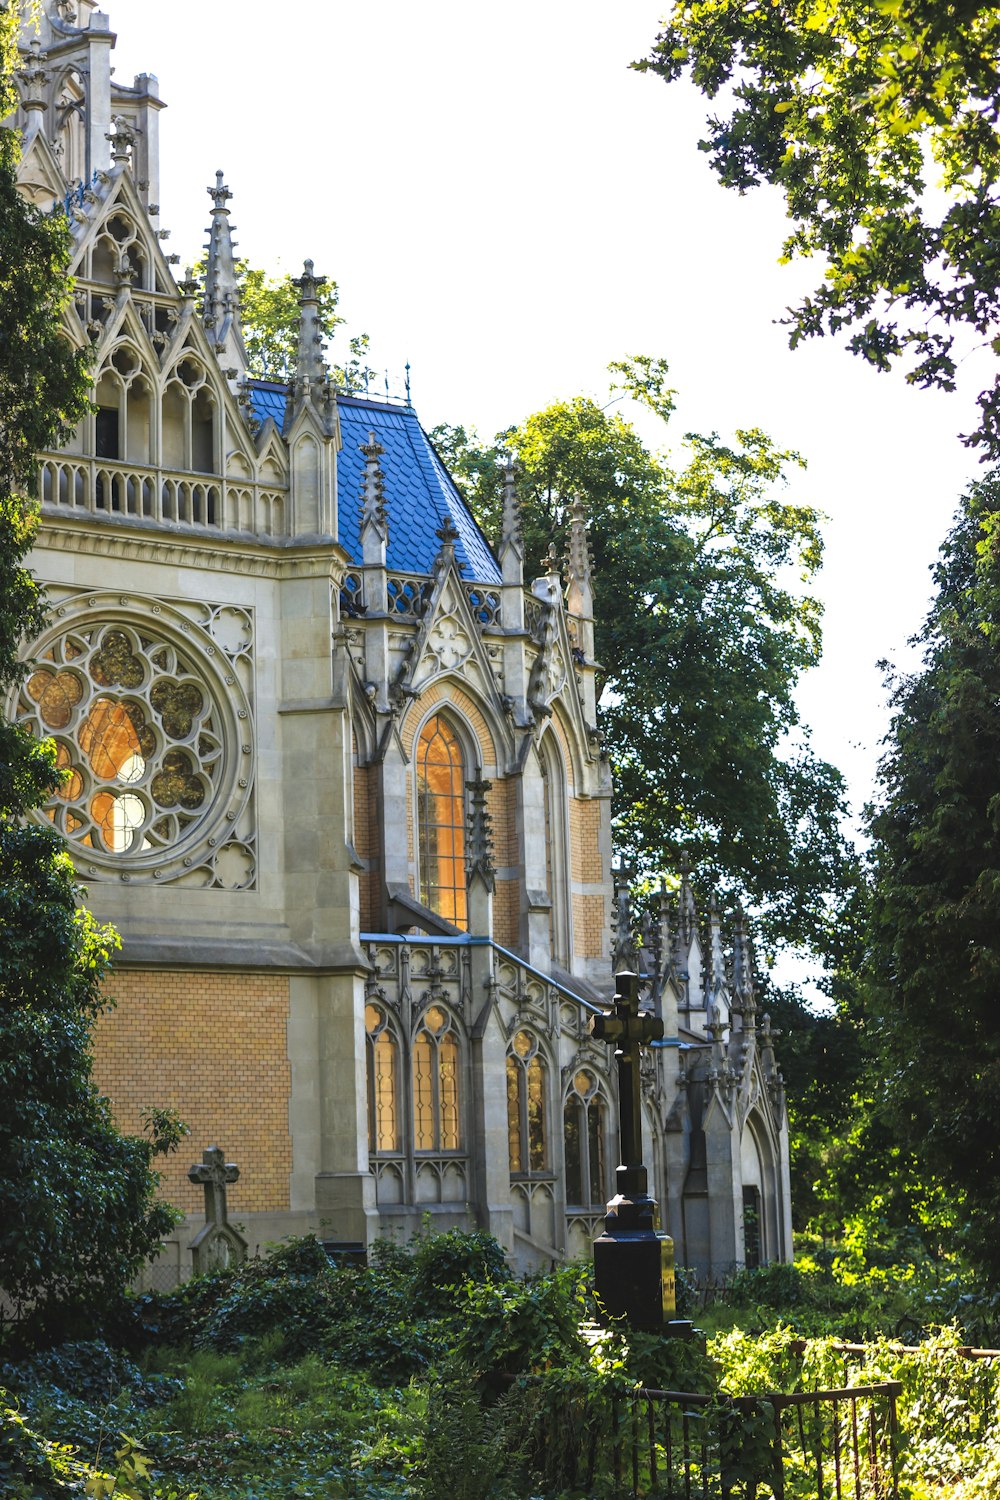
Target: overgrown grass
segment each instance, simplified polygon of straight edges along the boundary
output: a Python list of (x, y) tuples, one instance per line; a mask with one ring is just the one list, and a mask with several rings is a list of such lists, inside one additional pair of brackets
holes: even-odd
[[(65, 1346), (0, 1369), (0, 1383), (9, 1393), (0, 1431), (0, 1495), (17, 1500), (83, 1495), (91, 1464), (118, 1478), (117, 1494), (164, 1500), (196, 1492), (200, 1500), (403, 1500), (506, 1500), (558, 1492), (558, 1465), (541, 1466), (529, 1435), (539, 1400), (567, 1413), (559, 1438), (567, 1450), (584, 1440), (573, 1421), (592, 1422), (611, 1390), (638, 1383), (664, 1388), (745, 1394), (885, 1379), (903, 1380), (904, 1495), (910, 1500), (993, 1500), (1000, 1491), (1000, 1422), (993, 1366), (960, 1360), (958, 1327), (932, 1335), (914, 1353), (901, 1353), (889, 1338), (898, 1303), (881, 1288), (839, 1284), (829, 1267), (773, 1268), (734, 1279), (724, 1306), (706, 1309), (710, 1345), (596, 1331), (580, 1332), (594, 1313), (586, 1267), (569, 1267), (526, 1281), (512, 1277), (494, 1241), (454, 1232), (420, 1242), (411, 1253), (384, 1246), (368, 1270), (334, 1268), (312, 1241), (294, 1241), (267, 1261), (190, 1283), (173, 1295), (140, 1299), (126, 1350), (95, 1344)], [(864, 1333), (876, 1338), (863, 1366), (833, 1349), (834, 1341)], [(794, 1347), (798, 1335), (820, 1333), (800, 1354)], [(910, 1304), (917, 1316), (928, 1306), (926, 1297)]]

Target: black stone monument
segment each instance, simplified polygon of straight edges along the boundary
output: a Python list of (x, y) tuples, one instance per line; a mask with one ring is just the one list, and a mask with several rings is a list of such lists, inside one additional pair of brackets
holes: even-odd
[(621, 1162), (616, 1171), (616, 1194), (607, 1205), (604, 1233), (594, 1242), (595, 1285), (598, 1298), (609, 1317), (624, 1317), (630, 1327), (687, 1337), (692, 1331), (691, 1323), (676, 1321), (673, 1240), (661, 1230), (657, 1203), (648, 1194), (647, 1172), (642, 1160), (640, 1072), (640, 1046), (663, 1038), (663, 1021), (650, 1012), (639, 1012), (639, 977), (625, 970), (617, 974), (613, 1009), (593, 1018), (592, 1036), (614, 1046), (618, 1068)]

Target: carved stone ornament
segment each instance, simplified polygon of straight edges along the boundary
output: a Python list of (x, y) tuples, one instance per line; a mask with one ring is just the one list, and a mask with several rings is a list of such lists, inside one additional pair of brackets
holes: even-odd
[(446, 615), (435, 622), (429, 634), (428, 643), (430, 649), (438, 659), (442, 668), (446, 670), (455, 668), (465, 661), (472, 649), (472, 642), (459, 621), (452, 616)]

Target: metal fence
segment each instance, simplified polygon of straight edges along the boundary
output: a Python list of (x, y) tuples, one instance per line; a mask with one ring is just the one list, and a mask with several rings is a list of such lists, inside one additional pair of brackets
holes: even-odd
[(592, 1398), (567, 1399), (538, 1410), (528, 1444), (547, 1491), (562, 1488), (610, 1497), (660, 1497), (664, 1500), (898, 1500), (896, 1398), (903, 1387), (896, 1381), (868, 1386), (738, 1398), (642, 1389), (619, 1392), (597, 1407)]

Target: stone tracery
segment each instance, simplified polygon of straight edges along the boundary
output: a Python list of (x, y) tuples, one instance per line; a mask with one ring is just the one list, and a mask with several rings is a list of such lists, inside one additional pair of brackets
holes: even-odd
[(91, 878), (174, 880), (244, 889), (255, 883), (252, 779), (239, 724), (249, 713), (245, 681), (252, 636), (250, 617), (227, 606), (199, 607), (208, 632), (204, 636), (169, 606), (156, 604), (145, 615), (94, 613), (105, 601), (93, 596), (57, 613), (71, 618), (47, 636), (12, 706), (17, 720), (55, 741), (57, 766), (65, 776), (43, 811), (68, 839)]

